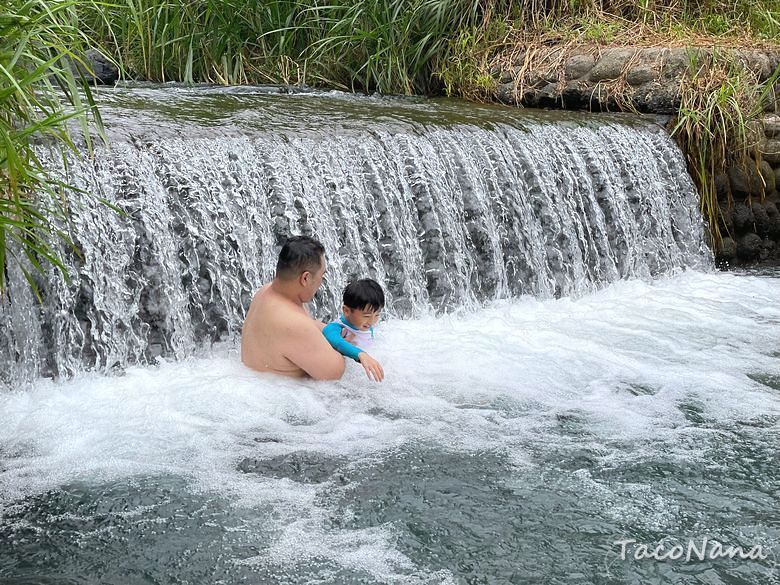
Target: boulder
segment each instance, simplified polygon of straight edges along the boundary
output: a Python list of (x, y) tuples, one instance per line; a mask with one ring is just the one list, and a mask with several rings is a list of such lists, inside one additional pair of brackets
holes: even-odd
[(645, 63), (639, 63), (629, 69), (626, 75), (626, 82), (633, 86), (639, 86), (655, 80), (658, 76), (658, 72), (650, 65)]
[(590, 72), (589, 79), (592, 81), (600, 81), (617, 79), (622, 73), (627, 62), (636, 54), (636, 50), (631, 48), (614, 48), (603, 51), (598, 61)]
[(726, 237), (722, 239), (721, 246), (720, 250), (718, 254), (719, 259), (730, 261), (735, 259), (737, 255), (737, 245), (735, 241), (730, 237)]
[(575, 54), (568, 58), (565, 67), (565, 76), (567, 80), (579, 79), (587, 75), (595, 65), (596, 61), (594, 56), (590, 54)]
[(92, 83), (98, 85), (113, 85), (119, 78), (119, 70), (115, 64), (99, 51), (95, 49), (89, 49), (84, 54), (84, 60), (90, 70), (86, 70), (80, 63), (77, 68), (88, 78), (91, 78)]
[(770, 113), (778, 111), (780, 104), (780, 81), (774, 85), (774, 89), (770, 92), (766, 92), (764, 98), (764, 105), (763, 109), (765, 113)]
[(728, 208), (727, 204), (719, 204), (719, 214), (721, 231), (725, 231), (726, 233), (731, 234), (734, 232), (734, 214), (733, 210)]
[(491, 77), (495, 80), (497, 80), (499, 85), (502, 84), (512, 83), (515, 78), (514, 73), (510, 70), (501, 70), (497, 68), (494, 68), (494, 71), (491, 71)]
[(775, 114), (766, 115), (763, 119), (764, 133), (769, 138), (780, 138), (780, 115)]
[(692, 61), (698, 59), (703, 51), (699, 49), (673, 48), (664, 51), (661, 56), (662, 62), (662, 74), (668, 78), (678, 78), (688, 70)]
[(771, 165), (763, 159), (759, 165), (759, 171), (763, 180), (765, 187), (765, 192), (770, 193), (776, 189), (776, 179), (775, 172)]
[(568, 81), (562, 91), (560, 97), (563, 107), (567, 109), (591, 109), (591, 91), (584, 89), (579, 85), (584, 82)]
[(635, 106), (639, 111), (652, 113), (673, 115), (677, 113), (681, 100), (679, 83), (675, 81), (661, 83), (659, 82), (651, 82), (639, 87), (633, 96), (632, 100)]
[(776, 166), (780, 165), (780, 139), (768, 138), (762, 142), (760, 149), (764, 160), (771, 164), (772, 166)]
[(743, 236), (737, 243), (737, 254), (739, 258), (745, 261), (750, 261), (758, 259), (762, 248), (762, 238), (754, 233)]
[(755, 202), (751, 205), (754, 218), (755, 231), (760, 236), (765, 237), (769, 234), (771, 226), (769, 217), (765, 205), (759, 202)]
[(548, 83), (538, 92), (538, 96), (537, 98), (539, 107), (548, 108), (554, 108), (560, 101), (560, 94), (557, 83)]
[(741, 50), (736, 52), (735, 57), (744, 67), (755, 74), (760, 82), (766, 81), (773, 73), (774, 67), (771, 59), (765, 52), (761, 51), (746, 49), (748, 50)]
[(734, 206), (733, 213), (734, 228), (739, 233), (743, 233), (747, 231), (752, 231), (754, 228), (754, 219), (752, 209), (742, 202)]
[(503, 83), (497, 86), (494, 92), (495, 98), (499, 101), (506, 104), (516, 104), (515, 90), (515, 86), (514, 81), (510, 83)]
[(746, 168), (734, 167), (729, 168), (728, 172), (731, 190), (735, 197), (744, 198), (752, 196), (760, 196), (764, 194), (764, 184), (760, 173), (757, 167), (753, 164), (748, 164)]
[(724, 173), (722, 173), (715, 176), (714, 181), (714, 185), (718, 201), (727, 201), (730, 193), (730, 184), (728, 176)]
[(769, 223), (768, 235), (775, 240), (780, 240), (780, 212), (775, 202), (765, 202), (765, 208)]
[(769, 258), (774, 256), (777, 249), (777, 245), (774, 241), (769, 239), (762, 240), (762, 244), (760, 254), (760, 260), (765, 261)]

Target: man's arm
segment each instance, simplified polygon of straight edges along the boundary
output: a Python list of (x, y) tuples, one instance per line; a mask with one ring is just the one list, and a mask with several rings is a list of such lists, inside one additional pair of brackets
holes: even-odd
[(283, 349), (283, 355), (294, 364), (302, 369), (311, 377), (318, 380), (332, 380), (339, 379), (343, 374), (345, 367), (344, 358), (331, 347), (314, 321), (306, 317), (301, 319), (297, 319), (290, 323), (290, 328), (284, 332), (283, 338), (287, 340)]

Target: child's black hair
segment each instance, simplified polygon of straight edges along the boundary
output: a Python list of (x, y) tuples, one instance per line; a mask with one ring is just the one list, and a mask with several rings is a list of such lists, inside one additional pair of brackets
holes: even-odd
[(373, 311), (381, 310), (385, 304), (385, 298), (384, 293), (380, 285), (375, 281), (371, 279), (361, 279), (350, 283), (345, 289), (343, 295), (343, 304), (351, 309), (369, 309)]

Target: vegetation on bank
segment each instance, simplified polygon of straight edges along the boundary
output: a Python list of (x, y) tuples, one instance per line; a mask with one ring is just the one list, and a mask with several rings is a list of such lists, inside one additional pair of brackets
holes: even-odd
[(40, 161), (35, 149), (36, 142), (46, 141), (63, 155), (68, 151), (76, 151), (70, 122), (76, 120), (82, 138), (90, 145), (90, 121), (93, 131), (100, 132), (100, 120), (87, 83), (77, 68), (80, 52), (89, 41), (79, 30), (75, 1), (6, 0), (0, 12), (0, 294), (6, 289), (7, 265), (12, 262), (19, 265), (35, 291), (33, 272), (42, 270), (42, 263), (49, 262), (62, 269), (56, 238), (69, 242), (67, 233), (61, 228), (67, 215), (68, 187), (51, 174)]
[[(279, 0), (271, 2), (239, 0), (6, 0), (0, 13), (0, 291), (5, 285), (6, 266), (14, 253), (22, 265), (38, 268), (43, 260), (59, 265), (50, 234), (68, 238), (58, 227), (67, 216), (67, 187), (48, 174), (34, 152), (34, 141), (44, 136), (63, 151), (76, 150), (69, 130), (74, 117), (89, 145), (89, 119), (99, 131), (99, 116), (77, 64), (85, 46), (97, 46), (116, 59), (126, 77), (162, 81), (207, 82), (224, 84), (267, 83), (303, 84), (382, 93), (458, 95), (474, 99), (491, 99), (497, 64), (510, 59), (518, 47), (543, 47), (551, 44), (762, 45), (780, 39), (780, 11), (775, 0)], [(736, 71), (716, 67), (708, 80), (694, 79), (685, 87), (676, 133), (685, 149), (711, 225), (717, 226), (712, 178), (728, 160), (740, 156), (751, 146), (744, 124), (754, 115), (761, 92), (756, 81)]]
[(86, 2), (81, 7), (82, 28), (116, 57), (128, 76), (157, 81), (207, 82), (227, 84), (298, 83), (389, 94), (428, 94), (446, 91), (469, 96), (472, 84), (485, 85), (491, 76), (482, 68), (521, 45), (534, 44), (722, 44), (736, 46), (776, 42), (780, 35), (780, 8), (771, 0), (391, 0), (280, 0), (272, 2), (250, 2), (246, 0), (113, 0), (109, 2)]
[[(758, 148), (762, 132), (761, 123), (767, 103), (771, 100), (777, 105), (774, 87), (780, 76), (780, 69), (762, 84), (755, 73), (714, 52), (702, 61), (690, 64), (692, 73), (683, 83), (681, 90), (681, 102), (671, 133), (677, 141), (686, 157), (688, 169), (699, 191), (701, 212), (709, 224), (712, 242), (715, 249), (720, 249), (726, 222), (721, 213), (716, 185), (716, 176), (724, 175), (730, 166), (745, 169), (750, 165), (757, 165), (761, 158)], [(728, 206), (734, 204), (730, 192)]]

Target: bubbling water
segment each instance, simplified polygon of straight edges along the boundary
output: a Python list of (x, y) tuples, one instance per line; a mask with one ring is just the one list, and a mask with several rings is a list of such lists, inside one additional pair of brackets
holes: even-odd
[[(134, 89), (104, 91), (101, 98), (112, 149), (70, 163), (67, 178), (92, 196), (73, 199), (71, 231), (81, 256), (65, 253), (70, 279), (53, 272), (39, 284), (46, 299), (39, 308), (19, 270), (10, 275), (9, 297), (0, 306), (0, 359), (5, 383), (76, 373), (86, 367), (106, 371), (161, 357), (183, 358), (214, 342), (236, 338), (253, 292), (272, 277), (280, 243), (291, 234), (314, 235), (325, 244), (330, 272), (312, 310), (320, 317), (336, 312), (342, 287), (353, 277), (375, 277), (387, 292), (389, 314), (405, 318), (479, 307), (482, 303), (530, 294), (542, 298), (586, 294), (625, 277), (650, 278), (684, 268), (709, 268), (712, 264), (695, 192), (679, 150), (659, 126), (636, 117), (595, 117), (520, 113), (516, 110), (419, 101), (350, 99), (331, 96), (271, 96), (244, 91)], [(98, 200), (108, 201), (125, 212), (120, 216)]]
[(624, 536), (652, 542), (709, 535), (726, 543), (773, 545), (780, 536), (774, 517), (780, 485), (776, 454), (780, 415), (780, 278), (689, 271), (653, 281), (622, 281), (580, 298), (499, 300), (482, 309), (380, 323), (375, 352), (388, 374), (383, 384), (369, 383), (356, 363), (339, 382), (288, 380), (249, 371), (240, 365), (233, 344), (217, 345), (210, 355), (127, 369), (121, 377), (83, 373), (64, 383), (40, 379), (30, 391), (0, 394), (0, 581), (14, 583), (41, 573), (90, 582), (139, 578), (168, 584), (170, 575), (194, 582), (452, 583), (489, 581), (616, 582), (683, 579), (693, 571), (716, 583), (769, 582), (770, 564), (709, 561), (696, 564), (619, 562), (613, 542)]

